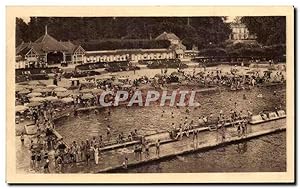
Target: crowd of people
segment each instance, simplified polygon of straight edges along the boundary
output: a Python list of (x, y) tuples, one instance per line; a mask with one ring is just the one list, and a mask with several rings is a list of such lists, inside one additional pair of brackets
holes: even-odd
[[(34, 122), (37, 127), (37, 131), (34, 137), (30, 139), (31, 163), (32, 168), (36, 171), (44, 171), (45, 173), (54, 172), (62, 172), (64, 165), (72, 163), (75, 164), (84, 162), (89, 165), (92, 160), (97, 165), (101, 159), (101, 153), (104, 148), (113, 145), (122, 144), (133, 141), (139, 141), (134, 146), (135, 159), (140, 160), (142, 157), (142, 153), (145, 154), (145, 159), (150, 157), (149, 149), (152, 145), (155, 149), (155, 155), (159, 156), (160, 152), (160, 140), (154, 141), (146, 141), (144, 137), (136, 129), (126, 135), (122, 132), (116, 135), (112, 136), (112, 127), (108, 124), (106, 128), (106, 136), (99, 135), (84, 141), (74, 141), (69, 145), (59, 138), (53, 133), (54, 125), (52, 120), (51, 113), (45, 112), (46, 108), (43, 110), (34, 111), (33, 116)], [(212, 125), (219, 125), (216, 130), (220, 130), (222, 134), (222, 140), (224, 140), (226, 131), (225, 127), (225, 123), (232, 123), (237, 129), (238, 135), (246, 134), (247, 128), (247, 123), (252, 114), (249, 110), (246, 115), (241, 112), (230, 110), (229, 114), (225, 114), (221, 110), (216, 123), (213, 115), (199, 117), (198, 122), (191, 119), (187, 116), (178, 123), (178, 127), (173, 122), (170, 130), (169, 128), (170, 137), (175, 140), (182, 140), (184, 136), (188, 137), (192, 136), (194, 142), (198, 145), (199, 132), (199, 128), (208, 127)], [(128, 157), (126, 157), (123, 163), (126, 168), (128, 161)], [(105, 118), (109, 123), (110, 110)], [(24, 135), (22, 132), (21, 137), (21, 141), (24, 145)], [(171, 114), (171, 119), (175, 117), (173, 111)], [(48, 155), (52, 151), (54, 155)], [(190, 110), (186, 109), (188, 113)]]
[[(30, 108), (30, 113), (28, 118), (32, 120), (37, 129), (35, 136), (30, 139), (31, 167), (36, 171), (44, 171), (45, 173), (54, 172), (62, 172), (65, 164), (75, 164), (83, 162), (89, 164), (92, 160), (97, 165), (101, 159), (101, 155), (103, 148), (111, 145), (121, 145), (127, 142), (136, 141), (140, 141), (140, 143), (134, 145), (134, 152), (137, 159), (141, 159), (141, 154), (144, 153), (146, 158), (150, 156), (150, 147), (155, 146), (155, 155), (160, 156), (160, 149), (161, 141), (145, 141), (143, 137), (136, 128), (128, 134), (121, 132), (114, 136), (112, 134), (112, 126), (107, 123), (106, 130), (106, 136), (99, 135), (84, 141), (74, 141), (70, 144), (67, 144), (54, 133), (55, 125), (53, 121), (59, 112), (56, 105), (52, 102), (44, 101), (41, 105)], [(199, 117), (198, 122), (188, 117), (177, 123), (172, 123), (171, 128), (169, 131), (171, 138), (175, 140), (182, 140), (184, 136), (189, 137), (192, 135), (194, 141), (198, 141), (199, 135), (199, 128), (208, 127), (211, 131), (215, 130), (210, 125), (217, 125), (216, 130), (222, 134), (222, 140), (225, 140), (226, 132), (225, 124), (230, 123), (235, 127), (239, 136), (247, 133), (247, 124), (252, 114), (250, 111), (243, 111), (231, 110), (225, 114), (221, 110), (218, 116), (211, 115)], [(237, 74), (237, 71), (231, 70), (230, 74), (221, 72), (221, 70), (211, 71), (203, 73), (187, 73), (178, 69), (179, 76), (185, 81), (200, 83), (206, 86), (209, 85), (226, 86), (232, 89), (243, 89), (246, 85), (250, 86), (254, 86), (260, 83), (274, 81), (284, 82), (285, 78), (281, 71), (275, 73), (266, 72), (262, 75), (258, 72), (247, 74)], [(162, 74), (153, 78), (149, 78), (145, 76), (132, 80), (128, 79), (118, 84), (111, 80), (106, 80), (95, 83), (96, 87), (105, 91), (111, 91), (115, 94), (118, 90), (123, 89), (126, 84), (126, 89), (129, 93), (129, 100), (131, 95), (143, 85), (148, 85), (154, 87), (167, 85), (170, 80), (168, 75), (162, 71)], [(72, 95), (68, 96), (74, 100), (70, 103), (76, 117), (77, 112), (76, 109), (80, 107), (87, 107), (99, 105), (99, 94), (90, 94), (94, 97), (85, 99), (83, 93), (76, 95)], [(127, 168), (128, 162), (128, 157), (124, 156), (123, 166)], [(21, 135), (21, 141), (24, 146), (25, 138), (23, 132)], [(28, 99), (21, 97), (21, 103), (26, 103)], [(111, 112), (104, 118), (108, 123)], [(115, 96), (111, 95), (106, 100), (113, 100)], [(169, 117), (174, 118), (173, 111)], [(100, 113), (95, 108), (95, 114)], [(187, 109), (187, 113), (191, 110)]]

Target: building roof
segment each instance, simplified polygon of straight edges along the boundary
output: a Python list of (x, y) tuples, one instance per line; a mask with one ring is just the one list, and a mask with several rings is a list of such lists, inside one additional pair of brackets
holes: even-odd
[(41, 48), (38, 50), (41, 50), (46, 53), (56, 51), (66, 52), (69, 50), (66, 47), (54, 38), (48, 34), (46, 33), (38, 39), (33, 43), (38, 44), (38, 48)]
[(135, 54), (152, 53), (167, 53), (174, 52), (170, 49), (121, 49), (117, 50), (113, 50), (95, 51), (86, 51), (86, 54), (91, 56), (100, 55), (118, 55), (131, 54)]
[(180, 40), (178, 36), (177, 37), (174, 33), (170, 33), (164, 32), (163, 33), (159, 35), (159, 36), (154, 39), (156, 40)]
[(67, 50), (67, 52), (71, 53), (75, 53), (73, 52), (81, 45), (76, 45), (74, 44), (70, 41), (60, 41), (59, 43), (63, 45)]
[(175, 50), (180, 49), (184, 50), (185, 51), (186, 50), (186, 46), (181, 43), (177, 44), (174, 44), (170, 45), (169, 49)]
[(24, 56), (30, 49), (33, 49), (36, 53), (41, 54), (43, 54), (51, 52), (58, 51), (72, 54), (79, 46), (80, 45), (74, 45), (72, 42), (68, 41), (58, 41), (47, 33), (44, 34), (44, 35), (39, 38), (34, 42), (24, 43), (23, 41), (16, 49), (16, 55), (20, 55)]

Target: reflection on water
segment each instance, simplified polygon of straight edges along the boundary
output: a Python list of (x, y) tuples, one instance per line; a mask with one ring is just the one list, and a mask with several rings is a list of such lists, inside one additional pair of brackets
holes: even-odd
[(163, 161), (149, 164), (136, 168), (130, 169), (127, 171), (130, 173), (155, 173), (159, 172), (170, 173), (199, 172), (257, 172), (255, 171), (264, 172), (279, 172), (286, 171), (286, 132), (281, 132), (275, 134), (264, 136), (240, 143), (228, 145), (220, 148), (214, 149), (204, 152), (200, 152), (177, 157)]

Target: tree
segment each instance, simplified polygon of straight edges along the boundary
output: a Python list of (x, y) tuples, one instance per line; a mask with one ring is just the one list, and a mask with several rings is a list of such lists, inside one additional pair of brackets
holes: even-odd
[(286, 40), (286, 18), (283, 16), (261, 16), (259, 17), (243, 17), (241, 18), (241, 22), (245, 24), (251, 34), (255, 34), (257, 37), (257, 41), (265, 45), (281, 44), (285, 44)]
[(28, 25), (24, 22), (22, 18), (16, 18), (16, 45), (20, 44), (23, 41), (28, 39)]
[(147, 39), (154, 38), (164, 32), (171, 32), (177, 35), (190, 50), (194, 44), (199, 47), (207, 47), (210, 43), (219, 44), (225, 41), (230, 33), (231, 32), (228, 24), (224, 22), (224, 17), (144, 17), (31, 17), (30, 22), (27, 24), (23, 22), (17, 22), (18, 33), (17, 38), (18, 41), (34, 41), (39, 37), (44, 34), (45, 25), (48, 25), (48, 33), (59, 40), (73, 40), (87, 42), (93, 40), (116, 39)]

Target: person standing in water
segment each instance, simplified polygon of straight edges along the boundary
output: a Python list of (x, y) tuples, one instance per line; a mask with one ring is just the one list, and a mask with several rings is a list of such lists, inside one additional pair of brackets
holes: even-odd
[(145, 155), (147, 159), (149, 156), (149, 142), (146, 141), (145, 144)]
[(160, 154), (160, 140), (158, 139), (155, 146), (156, 146), (156, 154), (159, 158)]
[(111, 136), (111, 129), (109, 124), (106, 129), (107, 129), (107, 139), (109, 143)]
[(95, 146), (94, 144), (94, 154), (95, 164), (98, 165), (99, 157), (99, 149), (96, 144)]
[(192, 133), (193, 135), (193, 144), (196, 149), (198, 143), (197, 139), (197, 135), (198, 131), (197, 129), (194, 129)]
[(128, 165), (128, 158), (125, 154), (123, 165), (123, 168), (127, 169)]

